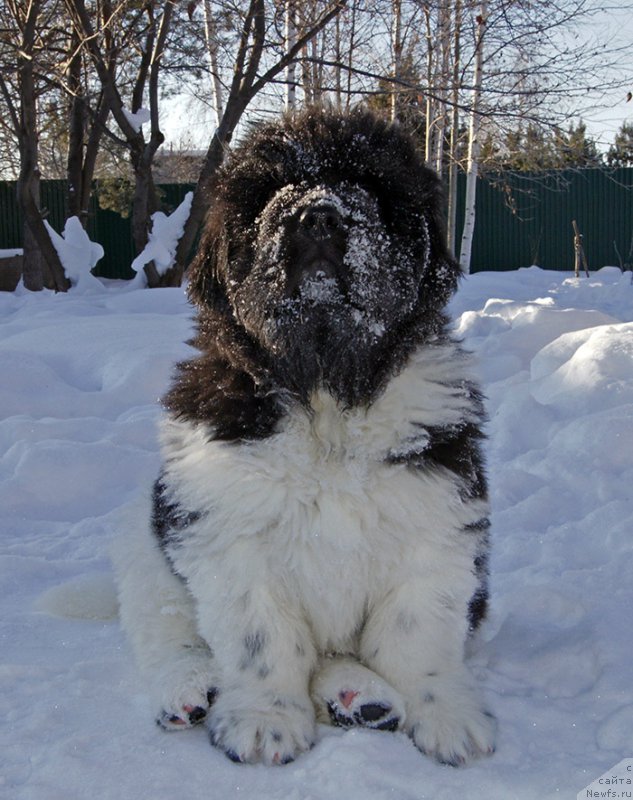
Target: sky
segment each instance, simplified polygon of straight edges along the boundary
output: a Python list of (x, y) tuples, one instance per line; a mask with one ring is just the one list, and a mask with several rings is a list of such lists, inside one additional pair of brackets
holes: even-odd
[[(631, 85), (627, 87), (616, 86), (606, 92), (598, 107), (579, 109), (580, 114), (585, 122), (591, 135), (595, 137), (602, 150), (606, 149), (623, 123), (633, 119), (633, 100), (627, 101), (627, 91), (633, 91), (633, 2), (623, 2), (618, 4), (620, 8), (612, 8), (597, 16), (596, 21), (597, 28), (596, 36), (601, 36), (615, 49), (622, 49), (618, 61), (622, 74), (631, 76)], [(614, 84), (618, 77), (614, 75)]]

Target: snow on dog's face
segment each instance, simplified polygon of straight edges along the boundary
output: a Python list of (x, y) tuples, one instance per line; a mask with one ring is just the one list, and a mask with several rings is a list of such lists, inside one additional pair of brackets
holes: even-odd
[[(408, 250), (397, 246), (381, 216), (377, 198), (364, 188), (347, 183), (328, 185), (289, 185), (276, 192), (256, 220), (255, 253), (251, 269), (244, 279), (228, 285), (227, 292), (238, 321), (272, 353), (283, 351), (299, 326), (303, 340), (310, 335), (315, 352), (327, 347), (328, 335), (340, 339), (344, 332), (352, 339), (374, 340), (383, 336), (394, 323), (410, 314), (416, 304), (420, 277), (417, 261)], [(428, 250), (424, 222), (421, 218), (418, 247)]]
[(437, 177), (423, 166), (410, 139), (400, 129), (361, 111), (345, 116), (313, 110), (258, 129), (238, 147), (219, 174), (207, 229), (191, 272), (190, 293), (203, 318), (210, 312), (224, 315), (227, 325), (240, 328), (266, 353), (280, 379), (304, 395), (321, 383), (349, 402), (357, 400), (360, 392), (370, 393), (371, 376), (389, 368), (408, 341), (438, 332), (445, 322), (440, 312), (456, 285), (457, 268), (444, 249)]

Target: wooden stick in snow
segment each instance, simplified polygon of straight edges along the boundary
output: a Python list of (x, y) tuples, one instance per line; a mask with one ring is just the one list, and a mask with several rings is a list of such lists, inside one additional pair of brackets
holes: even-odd
[(583, 237), (578, 228), (576, 220), (572, 220), (572, 225), (574, 232), (575, 271), (575, 276), (579, 278), (579, 273), (581, 262), (585, 272), (586, 277), (589, 277), (589, 272), (588, 265), (583, 245)]

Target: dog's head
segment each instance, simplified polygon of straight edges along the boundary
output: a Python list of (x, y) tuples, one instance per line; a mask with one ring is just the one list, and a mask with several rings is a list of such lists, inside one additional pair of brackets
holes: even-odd
[(410, 138), (399, 128), (360, 111), (344, 116), (320, 110), (311, 110), (255, 130), (232, 154), (217, 178), (208, 224), (190, 278), (190, 294), (202, 314), (209, 308), (246, 332), (274, 363), (291, 372), (302, 389), (312, 389), (320, 380), (327, 385), (341, 383), (344, 371), (358, 373), (375, 371), (404, 339), (436, 333), (443, 323), (441, 311), (457, 282), (457, 268), (445, 249), (441, 220), (441, 201), (437, 177), (423, 166)]

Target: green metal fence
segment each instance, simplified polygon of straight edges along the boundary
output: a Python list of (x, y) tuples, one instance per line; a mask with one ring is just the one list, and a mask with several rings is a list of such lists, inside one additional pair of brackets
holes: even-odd
[[(590, 270), (607, 265), (621, 266), (618, 251), (624, 264), (633, 260), (630, 254), (633, 234), (633, 168), (620, 168), (615, 170), (593, 169), (555, 171), (548, 173), (509, 173), (482, 178), (478, 181), (475, 231), (472, 253), (472, 271), (514, 269), (535, 264), (547, 269), (570, 270), (574, 268), (574, 254), (572, 221), (577, 220)], [(460, 194), (464, 191), (465, 179), (461, 175)]]
[[(509, 270), (536, 264), (546, 269), (571, 270), (574, 266), (572, 221), (576, 220), (582, 234), (590, 269), (633, 262), (631, 251), (633, 236), (633, 168), (621, 168), (614, 170), (594, 169), (555, 171), (547, 173), (506, 173), (478, 178), (476, 219), (471, 271), (492, 270)], [(91, 239), (104, 247), (105, 254), (94, 272), (104, 277), (125, 279), (134, 277), (130, 265), (134, 257), (130, 218), (100, 207), (94, 196), (89, 210), (88, 231)], [(0, 249), (21, 247), (21, 218), (15, 198), (15, 183), (0, 182)], [(41, 191), (42, 206), (47, 210), (49, 223), (58, 231), (62, 231), (66, 215), (66, 185), (64, 181), (43, 181)], [(169, 214), (193, 187), (185, 183), (159, 186), (163, 210)], [(459, 175), (458, 207), (462, 206), (465, 187), (465, 175)], [(462, 225), (458, 225), (458, 243)]]
[[(101, 244), (104, 249), (104, 256), (97, 264), (94, 273), (106, 278), (129, 279), (136, 273), (129, 267), (135, 256), (130, 216), (124, 217), (114, 211), (100, 207), (97, 198), (98, 184), (89, 207), (87, 231), (92, 240)], [(0, 182), (0, 249), (19, 248), (22, 244), (22, 217), (17, 205), (15, 183), (9, 182)], [(57, 232), (62, 232), (67, 216), (66, 182), (62, 180), (50, 180), (41, 182), (41, 205), (47, 215), (47, 220)], [(195, 187), (185, 184), (158, 186), (162, 210), (166, 213), (173, 211), (184, 198), (185, 194)]]

